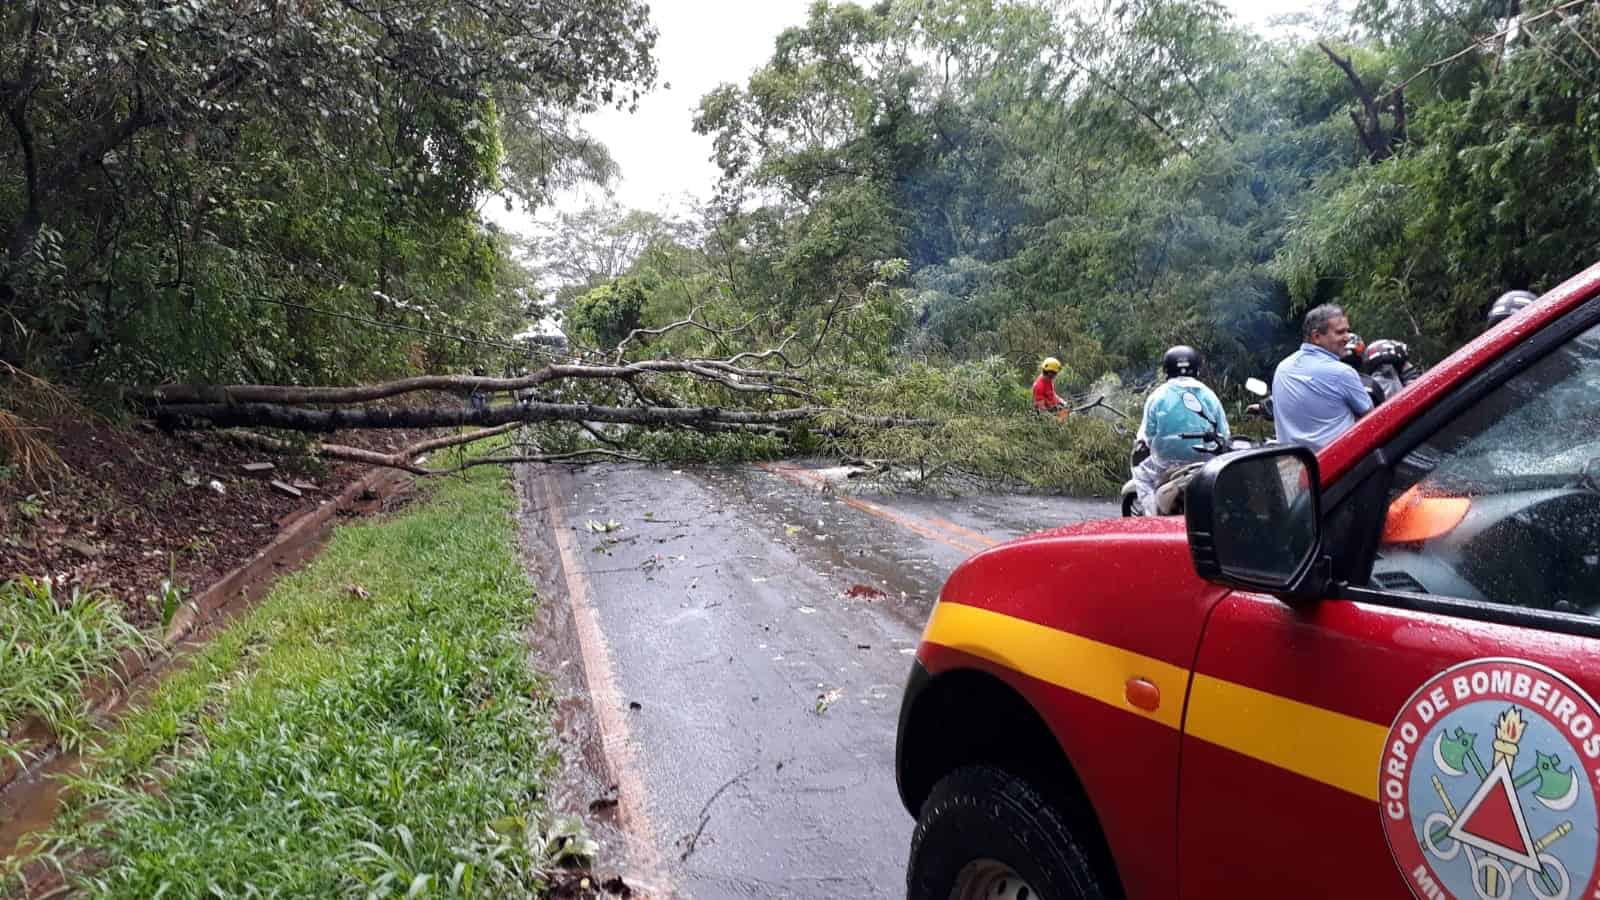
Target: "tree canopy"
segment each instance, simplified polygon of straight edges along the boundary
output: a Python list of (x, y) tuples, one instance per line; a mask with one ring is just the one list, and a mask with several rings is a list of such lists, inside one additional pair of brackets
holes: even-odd
[(903, 258), (910, 265), (894, 342), (916, 353), (960, 359), (999, 353), (1023, 368), (1053, 349), (1083, 381), (1110, 367), (1145, 372), (1168, 344), (1199, 344), (1225, 376), (1259, 373), (1295, 341), (1296, 319), (1310, 305), (1334, 300), (1350, 307), (1358, 331), (1405, 339), (1433, 359), (1477, 331), (1485, 304), (1504, 289), (1548, 287), (1593, 259), (1594, 111), (1600, 78), (1600, 11), (1586, 3), (1368, 0), (1271, 40), (1242, 27), (1212, 0), (1139, 0), (1066, 6), (995, 0), (892, 0), (874, 5), (814, 3), (807, 23), (780, 36), (769, 63), (742, 84), (726, 84), (702, 99), (696, 127), (714, 138), (727, 229), (753, 231), (739, 246), (767, 277), (764, 293), (791, 308), (826, 307), (835, 291), (869, 277), (875, 261)]
[(508, 240), (484, 226), (477, 209), (493, 194), (536, 205), (573, 180), (606, 178), (613, 167), (605, 150), (575, 127), (576, 116), (605, 104), (630, 104), (654, 78), (647, 7), (635, 0), (598, 0), (577, 5), (540, 0), (288, 2), (20, 0), (0, 12), (0, 103), (6, 118), (0, 152), (0, 355), (11, 362), (128, 383), (183, 377), (296, 381), (357, 377), (405, 367), (447, 364), (462, 357), (460, 342), (421, 339), (423, 332), (373, 328), (361, 320), (406, 324), (431, 332), (508, 333), (518, 330), (520, 274), (508, 265)]
[[(946, 399), (1026, 411), (1026, 381), (1042, 355), (1063, 359), (1062, 386), (1080, 392), (1110, 373), (1139, 384), (1171, 343), (1198, 345), (1221, 382), (1263, 374), (1297, 342), (1297, 320), (1312, 304), (1341, 302), (1366, 338), (1400, 337), (1428, 364), (1480, 330), (1485, 305), (1505, 289), (1546, 289), (1596, 258), (1600, 194), (1600, 5), (1578, 0), (1357, 0), (1265, 34), (1240, 25), (1217, 0), (893, 0), (813, 3), (805, 22), (781, 33), (761, 68), (700, 98), (692, 127), (708, 137), (722, 178), (704, 207), (683, 214), (600, 206), (565, 213), (524, 247), (484, 222), (484, 203), (546, 205), (564, 186), (613, 176), (610, 154), (576, 125), (585, 111), (631, 103), (654, 82), (653, 30), (638, 0), (562, 4), (544, 0), (278, 2), (23, 0), (0, 13), (0, 159), (0, 360), (86, 383), (334, 383), (535, 363), (511, 341), (554, 306), (564, 316), (572, 353), (617, 366), (657, 358), (736, 360), (773, 373), (807, 369), (809, 401), (924, 418)], [(666, 398), (628, 370), (638, 403), (754, 406), (770, 414), (785, 402), (721, 375)], [(583, 402), (621, 403), (625, 387), (589, 385)]]

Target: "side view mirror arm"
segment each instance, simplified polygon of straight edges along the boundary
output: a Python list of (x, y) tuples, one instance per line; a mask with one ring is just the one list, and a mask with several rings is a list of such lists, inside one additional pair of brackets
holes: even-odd
[(1191, 555), (1197, 574), (1208, 580), (1235, 587), (1272, 593), (1288, 601), (1326, 596), (1333, 585), (1331, 558), (1324, 554), (1322, 545), (1320, 480), (1315, 455), (1305, 447), (1278, 445), (1224, 455), (1206, 464), (1187, 484), (1185, 511)]

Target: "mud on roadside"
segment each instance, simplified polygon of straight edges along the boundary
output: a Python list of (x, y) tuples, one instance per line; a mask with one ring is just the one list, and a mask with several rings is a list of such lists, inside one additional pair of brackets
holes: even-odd
[(551, 791), (550, 804), (556, 812), (581, 818), (600, 847), (593, 869), (594, 890), (622, 896), (648, 897), (667, 896), (655, 884), (654, 862), (639, 853), (639, 838), (630, 835), (623, 805), (643, 799), (621, 797), (623, 783), (606, 752), (605, 738), (593, 695), (576, 617), (568, 592), (566, 576), (550, 507), (553, 488), (545, 479), (559, 477), (541, 467), (522, 465), (516, 468), (520, 544), (527, 573), (538, 591), (536, 618), (527, 635), (532, 652), (530, 664), (547, 678), (557, 711), (555, 726), (561, 759), (558, 781)]
[[(251, 558), (294, 518), (335, 498), (371, 468), (353, 463), (318, 464), (309, 459), (261, 453), (197, 434), (168, 434), (153, 430), (75, 419), (42, 421), (40, 434), (65, 465), (66, 473), (30, 477), (19, 471), (0, 471), (0, 578), (21, 575), (52, 578), (58, 590), (104, 590), (114, 597), (125, 619), (142, 628), (160, 620), (160, 605), (151, 596), (166, 577), (196, 594)], [(334, 440), (387, 452), (414, 442), (420, 433), (394, 431), (330, 436)], [(272, 468), (253, 473), (244, 469), (251, 463), (272, 463)], [(272, 485), (275, 480), (299, 492), (299, 497)]]

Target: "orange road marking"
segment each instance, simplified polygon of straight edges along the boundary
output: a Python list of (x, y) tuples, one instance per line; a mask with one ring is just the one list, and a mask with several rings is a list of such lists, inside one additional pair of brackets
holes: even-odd
[(985, 546), (997, 546), (1000, 541), (978, 532), (942, 518), (930, 516), (927, 521), (954, 533), (964, 535)]
[(618, 786), (618, 811), (631, 860), (645, 878), (631, 877), (649, 883), (633, 885), (644, 896), (674, 896), (672, 886), (660, 856), (654, 824), (650, 816), (648, 796), (636, 762), (633, 745), (607, 643), (594, 606), (588, 578), (584, 575), (572, 530), (566, 526), (562, 497), (548, 474), (539, 479), (561, 563), (586, 678), (603, 751)]
[[(954, 531), (944, 530), (932, 522), (848, 495), (834, 494), (835, 498), (853, 508), (902, 527), (918, 535), (968, 553), (975, 553), (997, 544), (995, 540), (946, 522)], [(826, 481), (815, 474), (795, 466), (779, 463), (759, 463), (761, 468), (795, 484), (821, 491), (826, 487)], [(966, 531), (971, 537), (956, 533)]]

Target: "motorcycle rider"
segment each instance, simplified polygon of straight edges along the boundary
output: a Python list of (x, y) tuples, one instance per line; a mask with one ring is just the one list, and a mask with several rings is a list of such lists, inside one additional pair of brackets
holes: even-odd
[(1409, 347), (1403, 342), (1391, 339), (1376, 340), (1367, 348), (1365, 356), (1366, 369), (1369, 376), (1381, 389), (1383, 397), (1390, 398), (1420, 377), (1422, 371), (1409, 360)]
[(1345, 344), (1344, 351), (1339, 359), (1356, 371), (1374, 406), (1381, 404), (1386, 397), (1386, 393), (1380, 384), (1370, 376), (1365, 367), (1366, 344), (1359, 334), (1351, 332)]
[(1362, 361), (1366, 346), (1360, 335), (1352, 331), (1346, 340), (1343, 352), (1340, 359), (1359, 373), (1363, 371)]
[(1486, 330), (1509, 318), (1538, 299), (1537, 295), (1525, 290), (1512, 290), (1504, 293), (1494, 301), (1490, 308), (1486, 318), (1487, 323)]
[(1054, 412), (1065, 407), (1065, 403), (1055, 393), (1054, 380), (1062, 369), (1062, 363), (1056, 357), (1048, 357), (1041, 363), (1040, 373), (1033, 384), (1032, 391), (1034, 410), (1041, 412)]
[[(1197, 378), (1202, 361), (1200, 353), (1189, 345), (1177, 345), (1164, 353), (1163, 366), (1166, 380), (1152, 390), (1146, 402), (1137, 441), (1149, 446), (1149, 455), (1132, 470), (1140, 504), (1147, 515), (1157, 515), (1156, 490), (1170, 471), (1184, 465), (1207, 457), (1196, 448), (1197, 440), (1181, 438), (1180, 434), (1211, 431), (1213, 426), (1225, 445), (1230, 436), (1226, 415), (1215, 393)], [(1204, 412), (1195, 412), (1191, 404)]]

